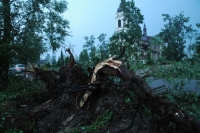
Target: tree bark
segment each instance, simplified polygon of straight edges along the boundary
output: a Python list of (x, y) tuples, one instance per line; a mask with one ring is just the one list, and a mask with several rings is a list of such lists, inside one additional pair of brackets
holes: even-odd
[(3, 36), (0, 46), (1, 50), (0, 51), (1, 51), (0, 56), (0, 77), (1, 83), (3, 87), (3, 88), (7, 88), (6, 87), (8, 83), (8, 73), (9, 67), (10, 51), (11, 34), (12, 25), (11, 24), (11, 13), (10, 0), (2, 0), (3, 10)]

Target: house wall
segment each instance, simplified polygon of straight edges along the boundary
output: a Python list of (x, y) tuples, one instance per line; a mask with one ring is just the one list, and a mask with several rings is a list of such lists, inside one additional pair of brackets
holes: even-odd
[(161, 45), (151, 45), (150, 48), (151, 53), (153, 61), (154, 60), (156, 60), (161, 57), (162, 48)]

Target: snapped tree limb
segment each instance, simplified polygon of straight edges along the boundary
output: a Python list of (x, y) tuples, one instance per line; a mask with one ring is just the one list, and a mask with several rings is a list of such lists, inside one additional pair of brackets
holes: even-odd
[[(191, 116), (190, 116), (176, 106), (176, 104), (169, 101), (164, 98), (158, 94), (154, 92), (152, 88), (150, 88), (148, 84), (140, 77), (133, 73), (131, 73), (123, 66), (121, 61), (115, 60), (114, 61), (112, 57), (98, 64), (95, 68), (91, 81), (91, 83), (93, 83), (97, 81), (97, 77), (101, 77), (104, 75), (113, 75), (118, 76), (125, 80), (126, 81), (130, 79), (131, 79), (131, 84), (129, 85), (129, 89), (133, 90), (136, 96), (140, 103), (140, 104), (144, 105), (152, 112), (161, 118), (169, 118), (169, 122), (173, 122), (174, 123), (184, 131), (192, 132), (200, 132), (200, 122), (196, 119)], [(88, 96), (91, 95), (92, 91), (87, 90), (84, 96), (84, 101), (80, 102), (80, 107), (82, 107)], [(110, 69), (109, 71), (106, 69)]]

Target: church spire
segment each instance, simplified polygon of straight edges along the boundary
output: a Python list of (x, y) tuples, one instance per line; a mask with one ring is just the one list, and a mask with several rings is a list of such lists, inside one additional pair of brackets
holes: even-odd
[(121, 2), (117, 10), (116, 17), (115, 18), (116, 24), (116, 28), (115, 32), (118, 32), (123, 30), (124, 28), (124, 18), (123, 7), (125, 3), (123, 2), (127, 2), (125, 0), (121, 0)]
[(143, 34), (144, 35), (146, 36), (147, 35), (147, 31), (146, 24), (144, 22)]
[(122, 6), (123, 0), (121, 0), (121, 2), (118, 9), (117, 8), (117, 13), (122, 12), (123, 11)]

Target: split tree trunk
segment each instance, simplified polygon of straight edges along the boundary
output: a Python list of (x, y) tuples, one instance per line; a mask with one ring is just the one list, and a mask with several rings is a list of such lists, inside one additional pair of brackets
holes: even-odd
[[(138, 77), (135, 73), (131, 73), (118, 61), (110, 59), (108, 59), (106, 63), (104, 62), (98, 64), (95, 69), (95, 74), (92, 79), (92, 83), (93, 82), (97, 81), (99, 79), (95, 79), (95, 81), (94, 80), (94, 78), (99, 77), (103, 78), (102, 77), (102, 75), (113, 75), (118, 76), (122, 78), (126, 81), (131, 81), (129, 86), (129, 89), (133, 90), (136, 96), (140, 103), (141, 104), (146, 106), (152, 113), (157, 115), (158, 116), (163, 119), (168, 117), (169, 122), (171, 122), (175, 123), (178, 127), (182, 129), (182, 131), (189, 132), (195, 132), (200, 133), (200, 121), (199, 121), (191, 116), (190, 116), (178, 108), (175, 103), (173, 103), (167, 100), (160, 95), (154, 92), (152, 88), (150, 88), (148, 84), (143, 80), (143, 78)], [(114, 65), (119, 67), (113, 67), (113, 63)]]

